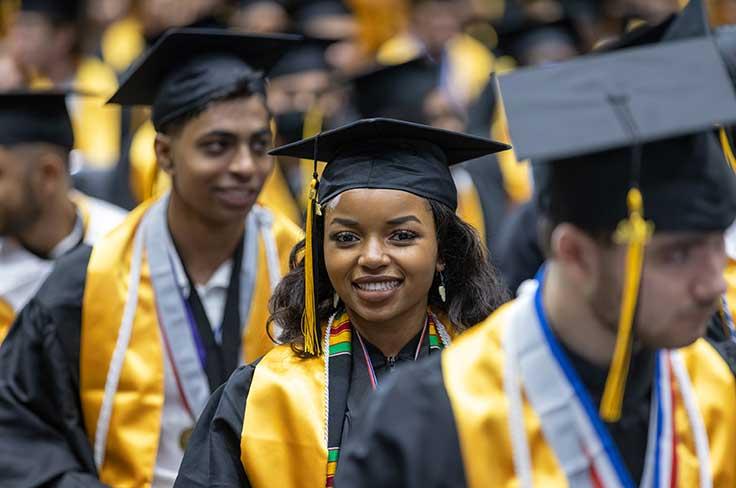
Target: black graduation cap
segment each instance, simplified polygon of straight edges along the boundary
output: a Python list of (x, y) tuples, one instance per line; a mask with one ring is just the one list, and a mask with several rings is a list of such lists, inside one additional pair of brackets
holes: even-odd
[(332, 16), (340, 16), (349, 14), (350, 11), (342, 0), (311, 0), (307, 1), (297, 1), (294, 10), (293, 16), (302, 28), (305, 24), (321, 17)]
[(0, 93), (0, 145), (11, 145), (26, 143), (46, 143), (59, 146), (70, 151), (74, 145), (74, 139), (72, 125), (66, 103), (66, 97), (72, 93), (65, 90), (53, 90), (37, 91), (21, 90)]
[(424, 102), (431, 91), (440, 85), (440, 66), (427, 57), (418, 57), (403, 63), (380, 67), (359, 75), (352, 79), (354, 90), (354, 102), (357, 110), (362, 118), (381, 117), (387, 117), (416, 122), (424, 122), (423, 108)]
[(125, 74), (118, 90), (108, 102), (124, 105), (152, 105), (152, 121), (158, 131), (166, 123), (207, 103), (213, 99), (242, 84), (250, 85), (255, 91), (262, 91), (263, 72), (268, 71), (287, 49), (300, 41), (300, 36), (284, 35), (248, 35), (213, 29), (171, 29), (134, 63)]
[(498, 48), (506, 54), (525, 64), (525, 54), (534, 47), (542, 43), (555, 42), (567, 44), (574, 48), (579, 53), (584, 51), (584, 43), (574, 19), (566, 16), (550, 21), (542, 21), (531, 19), (526, 19), (514, 25), (506, 25), (497, 29), (498, 41)]
[(325, 203), (346, 190), (358, 188), (377, 188), (402, 190), (443, 203), (454, 210), (457, 205), (456, 189), (449, 170), (450, 165), (508, 149), (507, 145), (482, 138), (408, 122), (383, 118), (361, 120), (307, 139), (273, 149), (270, 154), (323, 161), (327, 163), (319, 184), (319, 203)]
[[(318, 355), (321, 351), (319, 327), (316, 311), (318, 285), (315, 264), (320, 251), (315, 224), (320, 205), (351, 189), (363, 188), (400, 190), (439, 202), (454, 210), (457, 206), (457, 191), (448, 166), (507, 149), (508, 145), (481, 138), (404, 121), (382, 118), (361, 120), (320, 134), (310, 138), (273, 149), (268, 154), (314, 159), (314, 171), (307, 210), (304, 263), (305, 271), (305, 310), (302, 326), (305, 353)], [(327, 163), (321, 178), (318, 180), (316, 167), (318, 159)]]
[(297, 45), (288, 49), (284, 55), (278, 60), (268, 73), (268, 77), (272, 79), (283, 76), (315, 70), (322, 71), (332, 71), (332, 67), (327, 62), (325, 53), (328, 48), (338, 40), (330, 39), (305, 38)]
[(73, 22), (78, 20), (83, 9), (83, 0), (22, 0), (20, 7), (22, 11), (39, 13), (58, 21)]

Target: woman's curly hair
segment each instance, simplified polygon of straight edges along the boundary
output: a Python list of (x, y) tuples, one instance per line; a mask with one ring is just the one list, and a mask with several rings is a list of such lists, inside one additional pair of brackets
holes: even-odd
[[(438, 247), (439, 259), (446, 265), (443, 272), (446, 291), (446, 302), (442, 301), (438, 293), (439, 277), (435, 276), (429, 295), (429, 304), (433, 309), (446, 315), (457, 331), (462, 331), (484, 320), (498, 307), (509, 299), (509, 295), (488, 255), (487, 249), (474, 228), (464, 222), (446, 205), (427, 199), (434, 218)], [(290, 270), (283, 278), (272, 295), (269, 305), (271, 314), (268, 323), (270, 335), (277, 323), (280, 331), (278, 342), (291, 344), (293, 350), (301, 356), (310, 356), (304, 353), (301, 323), (304, 310), (304, 251), (305, 243), (302, 239), (293, 249), (290, 258)], [(329, 279), (322, 254), (324, 234), (324, 217), (317, 217), (315, 228), (319, 245), (315, 265), (315, 273), (317, 277), (317, 316), (320, 323), (326, 322), (333, 311), (334, 289)]]

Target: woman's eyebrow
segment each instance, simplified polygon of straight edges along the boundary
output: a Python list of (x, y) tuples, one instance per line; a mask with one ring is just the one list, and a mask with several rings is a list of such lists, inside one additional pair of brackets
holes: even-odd
[(399, 225), (404, 224), (408, 222), (415, 222), (419, 224), (422, 224), (421, 220), (417, 217), (413, 215), (406, 215), (408, 216), (404, 216), (389, 220), (389, 221), (386, 222), (391, 225)]
[(344, 218), (337, 217), (332, 219), (330, 223), (333, 224), (337, 224), (353, 228), (358, 227), (358, 222), (354, 220), (345, 218)]

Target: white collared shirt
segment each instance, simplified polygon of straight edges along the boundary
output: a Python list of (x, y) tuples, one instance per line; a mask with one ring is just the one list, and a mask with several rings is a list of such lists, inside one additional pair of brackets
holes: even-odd
[[(233, 260), (229, 259), (217, 268), (206, 284), (196, 284), (195, 287), (204, 309), (213, 331), (216, 341), (220, 343), (222, 334), (221, 327), (227, 299), (227, 292), (230, 282), (231, 275), (233, 267)], [(184, 297), (190, 297), (190, 285), (181, 260), (176, 250), (170, 245), (170, 253), (172, 260), (176, 281)]]

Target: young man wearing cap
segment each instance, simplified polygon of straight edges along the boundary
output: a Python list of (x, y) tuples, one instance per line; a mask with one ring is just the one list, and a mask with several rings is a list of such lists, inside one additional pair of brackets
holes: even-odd
[(467, 333), (437, 359), (425, 363), (388, 385), (368, 408), (365, 431), (344, 449), (335, 486), (353, 487), (528, 486), (735, 486), (736, 472), (732, 454), (736, 446), (736, 384), (725, 360), (702, 337), (726, 287), (721, 274), (725, 263), (723, 233), (736, 216), (736, 183), (711, 132), (713, 124), (732, 122), (736, 116), (736, 97), (711, 40), (696, 40), (593, 56), (549, 67), (520, 70), (500, 79), (516, 152), (538, 166), (538, 203), (548, 261), (536, 287), (494, 313), (488, 320)]
[(262, 75), (293, 37), (253, 37), (206, 30), (178, 30), (164, 36), (135, 66), (113, 99), (116, 103), (152, 105), (158, 162), (172, 178), (172, 190), (160, 199), (140, 205), (111, 235), (61, 260), (37, 296), (24, 310), (0, 353), (0, 484), (20, 487), (54, 483), (65, 485), (168, 486), (173, 482), (192, 428), (209, 395), (242, 361), (252, 361), (272, 346), (266, 331), (267, 302), (302, 231), (285, 219), (258, 206), (255, 200), (273, 164), (267, 153), (271, 139)]
[(121, 221), (125, 214), (121, 209), (71, 190), (69, 171), (69, 160), (74, 141), (71, 123), (66, 104), (66, 93), (62, 91), (31, 92), (21, 91), (0, 94), (0, 218), (0, 338), (1, 344), (17, 314), (33, 296), (51, 271), (54, 261), (84, 243), (91, 244)]

